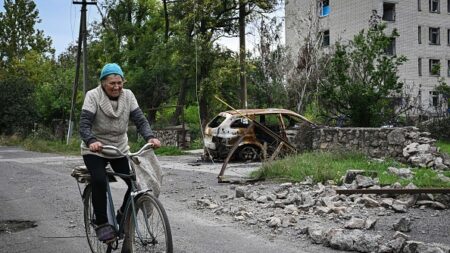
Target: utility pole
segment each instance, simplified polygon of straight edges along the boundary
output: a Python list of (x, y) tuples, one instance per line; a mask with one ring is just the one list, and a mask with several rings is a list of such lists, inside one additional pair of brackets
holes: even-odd
[(67, 136), (67, 143), (68, 145), (73, 129), (73, 121), (76, 98), (79, 82), (79, 76), (81, 61), (81, 54), (83, 57), (83, 93), (85, 94), (87, 91), (88, 76), (87, 69), (87, 23), (86, 19), (87, 5), (96, 5), (96, 0), (87, 0), (77, 1), (73, 0), (73, 4), (80, 4), (82, 5), (81, 9), (80, 26), (77, 50), (76, 66), (75, 79), (72, 92), (71, 109), (69, 121), (69, 126)]
[(246, 7), (246, 0), (239, 0), (239, 52), (240, 72), (240, 76), (241, 98), (241, 108), (247, 109), (248, 106), (247, 101), (247, 91), (246, 74), (246, 70), (245, 66), (246, 62), (246, 54), (245, 33), (245, 29), (246, 23), (245, 25)]

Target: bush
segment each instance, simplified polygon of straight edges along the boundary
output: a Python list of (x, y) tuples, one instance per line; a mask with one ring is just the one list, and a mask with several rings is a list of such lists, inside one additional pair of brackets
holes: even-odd
[(419, 124), (419, 129), (420, 127), (421, 131), (426, 131), (431, 133), (433, 138), (450, 141), (450, 117), (440, 117), (438, 118), (433, 118), (427, 121), (423, 122)]

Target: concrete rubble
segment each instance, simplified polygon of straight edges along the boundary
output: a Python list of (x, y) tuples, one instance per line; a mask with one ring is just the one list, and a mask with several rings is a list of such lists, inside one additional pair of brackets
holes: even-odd
[[(285, 233), (309, 240), (314, 243), (335, 249), (347, 251), (368, 252), (401, 252), (405, 253), (434, 252), (450, 252), (447, 246), (414, 241), (408, 235), (412, 230), (417, 229), (414, 224), (416, 218), (409, 215), (410, 209), (420, 209), (443, 210), (448, 208), (450, 201), (448, 197), (437, 194), (404, 195), (394, 196), (369, 194), (369, 195), (354, 194), (349, 196), (336, 194), (337, 185), (311, 184), (311, 182), (285, 183), (277, 185), (269, 185), (259, 184), (240, 186), (230, 185), (231, 194), (222, 196), (218, 199), (212, 196), (204, 196), (196, 201), (195, 208), (219, 215), (231, 216), (233, 221), (247, 226), (267, 229), (275, 235)], [(359, 188), (381, 188), (377, 180), (359, 173), (354, 173), (352, 182), (338, 187)], [(383, 230), (376, 225), (381, 221), (396, 215), (403, 215)], [(406, 178), (411, 174), (410, 170), (397, 170), (393, 167), (390, 171), (401, 174)], [(400, 188), (399, 184), (384, 187)], [(412, 183), (405, 188), (416, 188)]]

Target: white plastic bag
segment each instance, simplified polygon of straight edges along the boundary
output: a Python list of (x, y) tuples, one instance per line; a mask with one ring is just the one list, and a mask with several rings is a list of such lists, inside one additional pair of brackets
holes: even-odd
[(158, 197), (160, 193), (160, 189), (162, 181), (162, 171), (158, 160), (153, 150), (149, 149), (151, 150), (144, 151), (140, 156), (136, 156), (131, 159), (132, 160), (131, 164), (135, 170), (137, 182), (139, 190), (151, 190), (154, 196)]

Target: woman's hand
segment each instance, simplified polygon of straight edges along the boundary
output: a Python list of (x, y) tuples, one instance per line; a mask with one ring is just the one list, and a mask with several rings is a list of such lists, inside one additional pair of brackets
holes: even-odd
[(162, 146), (161, 145), (161, 144), (159, 140), (155, 138), (152, 138), (148, 140), (148, 143), (152, 144), (153, 148), (156, 149)]
[(103, 144), (101, 142), (98, 141), (91, 143), (89, 146), (90, 151), (93, 152), (100, 152), (102, 149)]

